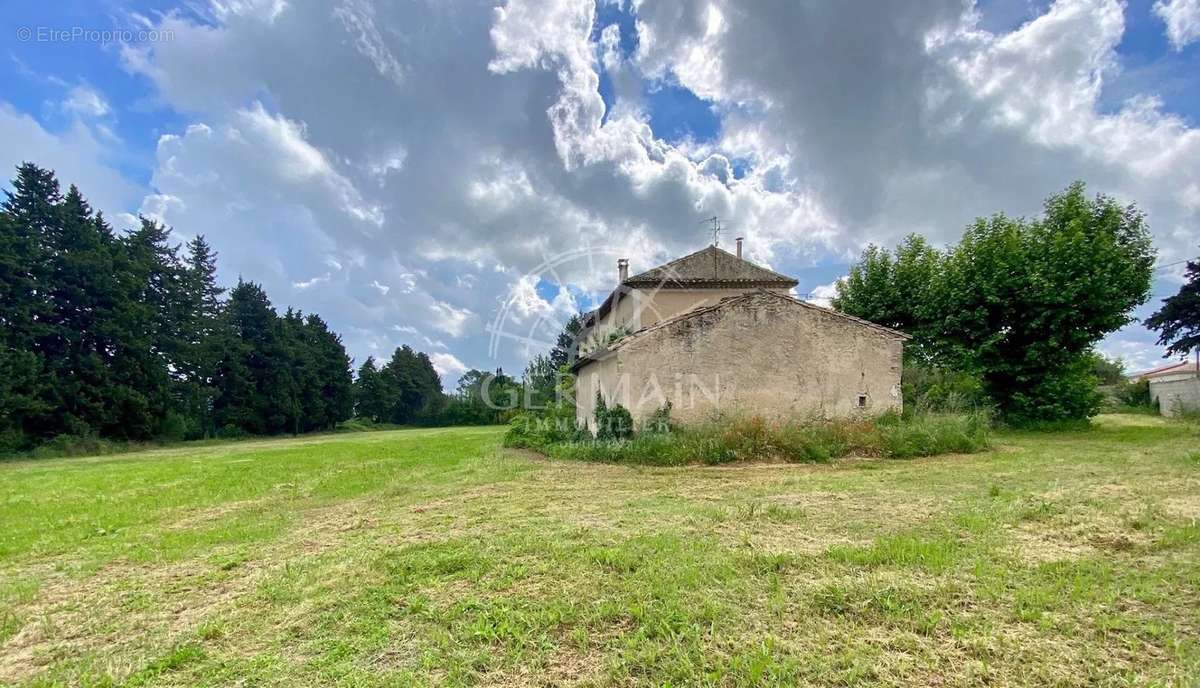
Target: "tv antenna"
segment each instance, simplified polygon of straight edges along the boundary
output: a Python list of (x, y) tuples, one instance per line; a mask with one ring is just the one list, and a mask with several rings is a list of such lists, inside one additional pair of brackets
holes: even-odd
[(719, 218), (715, 215), (701, 221), (701, 224), (709, 223), (711, 227), (706, 231), (710, 231), (712, 235), (712, 246), (719, 246), (719, 236), (721, 231), (723, 231)]

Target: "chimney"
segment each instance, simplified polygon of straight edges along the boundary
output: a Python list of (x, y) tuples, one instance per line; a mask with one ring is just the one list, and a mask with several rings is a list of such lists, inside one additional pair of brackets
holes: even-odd
[(623, 283), (628, 277), (628, 267), (629, 261), (625, 258), (621, 258), (617, 260), (619, 276), (619, 283)]
[(738, 258), (742, 258), (743, 251), (742, 250), (744, 237), (736, 237), (736, 255)]

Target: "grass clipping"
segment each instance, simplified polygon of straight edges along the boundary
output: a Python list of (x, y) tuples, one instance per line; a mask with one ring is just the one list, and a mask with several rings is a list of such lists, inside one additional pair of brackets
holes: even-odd
[(727, 417), (683, 426), (659, 422), (618, 439), (595, 439), (585, 430), (573, 428), (566, 430), (549, 418), (525, 414), (514, 419), (505, 437), (506, 446), (531, 449), (555, 458), (602, 462), (673, 466), (699, 463), (712, 465), (740, 461), (822, 462), (845, 456), (907, 458), (949, 453), (973, 453), (989, 448), (991, 423), (985, 413), (962, 413), (898, 415), (888, 414), (878, 418), (772, 420), (758, 416)]

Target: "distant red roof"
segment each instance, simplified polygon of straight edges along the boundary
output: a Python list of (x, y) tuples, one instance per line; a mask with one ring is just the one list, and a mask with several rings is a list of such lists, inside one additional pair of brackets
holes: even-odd
[(1197, 371), (1197, 364), (1193, 361), (1180, 361), (1137, 373), (1131, 376), (1131, 380), (1138, 381), (1145, 379), (1159, 377), (1165, 375)]

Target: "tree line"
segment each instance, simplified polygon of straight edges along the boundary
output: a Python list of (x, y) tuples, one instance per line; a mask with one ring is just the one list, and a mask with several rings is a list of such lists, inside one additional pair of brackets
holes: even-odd
[(958, 243), (939, 250), (917, 235), (908, 236), (894, 251), (871, 245), (837, 287), (834, 308), (913, 335), (905, 350), (906, 365), (939, 371), (957, 371), (974, 380), (988, 402), (1009, 420), (1018, 423), (1080, 419), (1095, 413), (1101, 398), (1096, 388), (1094, 346), (1106, 335), (1132, 321), (1131, 311), (1149, 298), (1155, 254), (1142, 211), (1102, 195), (1088, 197), (1081, 182), (1046, 200), (1042, 217), (1027, 219), (998, 215), (974, 221)]
[[(24, 451), (56, 438), (97, 438), (124, 441), (192, 439), (217, 436), (264, 435), (328, 430), (353, 417), (377, 424), (434, 425), (498, 423), (508, 421), (507, 399), (550, 399), (556, 373), (572, 354), (575, 338), (566, 330), (551, 355), (536, 357), (520, 380), (497, 371), (468, 370), (453, 393), (447, 395), (428, 355), (403, 345), (384, 363), (369, 357), (354, 375), (343, 343), (321, 317), (289, 308), (280, 316), (261, 285), (241, 279), (228, 293), (217, 282), (217, 254), (201, 234), (183, 245), (173, 244), (169, 228), (145, 216), (131, 232), (117, 232), (73, 184), (64, 194), (54, 173), (29, 162), (20, 165), (0, 208), (0, 453)], [(569, 325), (578, 333), (577, 317)]]
[(553, 346), (547, 353), (533, 355), (519, 378), (506, 374), (501, 368), (494, 371), (468, 370), (462, 375), (454, 392), (443, 399), (437, 422), (448, 425), (505, 424), (522, 411), (532, 409), (543, 409), (556, 402), (564, 376), (570, 376), (569, 367), (576, 359), (583, 322), (580, 313), (571, 316), (564, 324)]
[(64, 195), (53, 172), (27, 162), (19, 166), (0, 210), (0, 451), (22, 450), (58, 436), (94, 436), (118, 440), (183, 439), (219, 434), (303, 432), (329, 428), (350, 416), (353, 407), (350, 361), (340, 339), (319, 316), (291, 310), (279, 317), (261, 286), (242, 280), (227, 295), (216, 281), (216, 254), (201, 235), (181, 246), (173, 244), (167, 227), (144, 216), (134, 230), (118, 234), (73, 184)]

